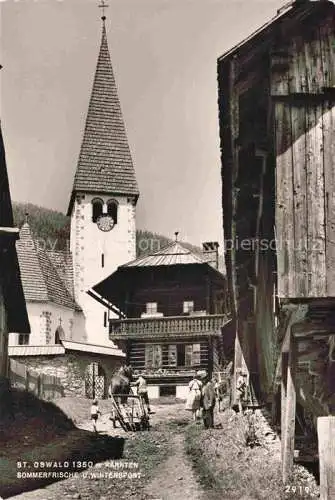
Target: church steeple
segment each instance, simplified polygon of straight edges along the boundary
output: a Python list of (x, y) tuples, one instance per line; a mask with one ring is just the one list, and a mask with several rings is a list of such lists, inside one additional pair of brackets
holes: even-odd
[[(70, 202), (67, 215), (71, 215), (76, 192), (77, 193), (91, 192), (90, 193), (132, 196), (137, 200), (139, 193), (135, 173), (124, 124), (108, 46), (105, 22), (105, 16), (103, 11), (102, 22), (102, 35), (100, 48), (94, 81), (87, 115), (86, 123)], [(102, 7), (107, 7), (103, 2)]]

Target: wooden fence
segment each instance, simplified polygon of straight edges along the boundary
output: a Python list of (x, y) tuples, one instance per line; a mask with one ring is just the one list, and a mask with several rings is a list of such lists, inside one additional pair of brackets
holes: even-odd
[(10, 359), (9, 377), (11, 382), (12, 387), (24, 389), (35, 394), (39, 398), (47, 400), (55, 399), (64, 395), (64, 390), (58, 377), (52, 375), (48, 375), (44, 373), (38, 373), (37, 371), (27, 368), (27, 366), (17, 361)]

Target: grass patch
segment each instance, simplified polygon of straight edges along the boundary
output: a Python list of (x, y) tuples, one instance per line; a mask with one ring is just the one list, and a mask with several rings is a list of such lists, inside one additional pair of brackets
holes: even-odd
[(222, 495), (223, 491), (221, 485), (220, 480), (214, 468), (212, 468), (203, 452), (199, 442), (199, 429), (196, 424), (192, 424), (186, 429), (185, 436), (185, 450), (190, 460), (200, 483), (206, 490), (208, 500), (216, 498), (224, 498)]

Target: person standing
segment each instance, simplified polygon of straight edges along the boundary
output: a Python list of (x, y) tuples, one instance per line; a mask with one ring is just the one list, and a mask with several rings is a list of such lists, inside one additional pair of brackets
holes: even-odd
[(203, 416), (204, 428), (214, 428), (214, 410), (216, 399), (214, 386), (207, 374), (204, 379), (204, 385), (202, 391), (202, 398)]
[(93, 429), (96, 434), (97, 432), (97, 422), (99, 414), (101, 415), (101, 413), (98, 406), (98, 401), (96, 400), (94, 400), (91, 407), (91, 418), (93, 422)]
[(202, 382), (198, 378), (198, 376), (196, 372), (193, 378), (189, 384), (189, 392), (186, 403), (185, 409), (192, 411), (193, 420), (196, 421), (198, 412), (199, 412), (201, 404), (201, 396)]
[(138, 378), (133, 385), (138, 387), (137, 392), (140, 397), (145, 404), (147, 408), (148, 413), (151, 413), (150, 405), (149, 400), (147, 387), (147, 383), (143, 376), (139, 376)]
[(236, 388), (237, 406), (238, 404), (239, 413), (243, 414), (243, 404), (245, 400), (245, 395), (247, 386), (246, 379), (246, 375), (241, 368), (237, 372)]

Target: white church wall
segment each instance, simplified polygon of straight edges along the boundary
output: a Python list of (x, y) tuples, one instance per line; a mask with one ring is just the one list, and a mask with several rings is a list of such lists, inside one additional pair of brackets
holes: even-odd
[[(104, 326), (104, 312), (108, 310), (89, 296), (86, 292), (115, 271), (117, 267), (136, 258), (136, 224), (135, 215), (136, 209), (132, 199), (125, 197), (106, 195), (79, 194), (76, 198), (71, 219), (71, 238), (70, 247), (73, 255), (75, 296), (78, 303), (83, 309), (86, 319), (86, 330), (88, 342), (100, 344), (111, 344), (108, 338), (108, 328)], [(111, 199), (118, 201), (118, 217), (117, 224), (108, 232), (102, 232), (92, 220), (92, 200), (97, 197), (104, 201), (104, 212), (108, 211), (106, 202)]]
[[(29, 338), (29, 345), (35, 345), (37, 346), (55, 343), (55, 335), (57, 328), (61, 325), (64, 331), (65, 337), (68, 340), (85, 342), (85, 322), (83, 314), (62, 306), (51, 303), (31, 302), (27, 302), (27, 309), (31, 330)], [(17, 345), (19, 339), (16, 333), (9, 334), (9, 345)]]

